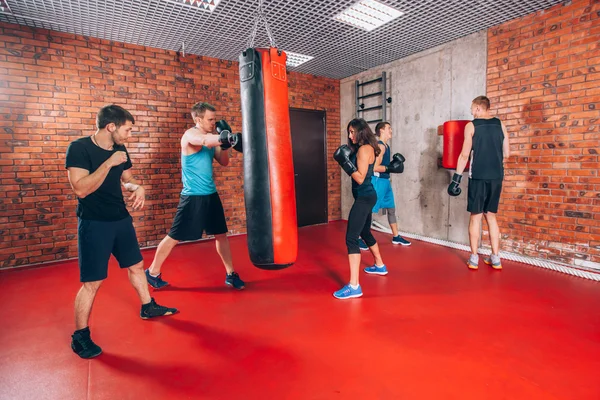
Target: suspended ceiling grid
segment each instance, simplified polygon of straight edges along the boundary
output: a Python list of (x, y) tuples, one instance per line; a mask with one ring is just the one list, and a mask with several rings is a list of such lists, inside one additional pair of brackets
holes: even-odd
[[(493, 0), (487, 1), (433, 0), (379, 0), (384, 4), (404, 12), (404, 15), (370, 32), (333, 20), (334, 16), (356, 2), (355, 0), (263, 0), (262, 9), (278, 47), (286, 51), (312, 56), (311, 60), (290, 70), (340, 79), (439, 45), (525, 15), (548, 8), (562, 2), (553, 0)], [(6, 7), (0, 7), (0, 21), (169, 50), (180, 51), (185, 42), (185, 53), (213, 57), (228, 60), (237, 60), (241, 51), (246, 48), (252, 32), (255, 13), (258, 8), (258, 0), (221, 0), (212, 13), (178, 0), (0, 0)], [(258, 47), (269, 46), (269, 39), (263, 26), (259, 25), (254, 45)]]

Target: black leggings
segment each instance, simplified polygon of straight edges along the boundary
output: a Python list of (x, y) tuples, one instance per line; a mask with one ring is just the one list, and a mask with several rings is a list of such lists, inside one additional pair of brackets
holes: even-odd
[(346, 235), (346, 243), (348, 254), (360, 254), (360, 249), (358, 243), (359, 235), (364, 240), (367, 246), (371, 247), (377, 242), (371, 233), (370, 228), (372, 220), (372, 209), (377, 200), (377, 195), (365, 197), (357, 197), (349, 213)]

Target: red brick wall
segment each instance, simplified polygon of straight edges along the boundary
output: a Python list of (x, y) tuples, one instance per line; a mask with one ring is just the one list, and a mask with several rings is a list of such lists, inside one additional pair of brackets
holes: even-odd
[[(69, 185), (64, 167), (64, 157), (68, 142), (94, 132), (95, 114), (100, 107), (114, 102), (130, 110), (136, 119), (136, 132), (127, 145), (134, 165), (133, 174), (148, 187), (145, 210), (133, 213), (137, 234), (142, 246), (155, 246), (166, 233), (172, 221), (181, 187), (179, 151), (179, 137), (192, 123), (188, 110), (193, 103), (202, 100), (212, 103), (235, 130), (241, 128), (238, 63), (191, 55), (181, 58), (174, 52), (0, 23), (0, 234), (0, 268), (77, 257), (75, 198)], [(326, 110), (328, 151), (332, 154), (339, 143), (340, 109), (339, 81), (291, 72), (289, 79), (290, 107)], [(245, 229), (241, 156), (235, 152), (229, 168), (215, 167), (216, 182), (224, 203), (231, 233), (243, 233)], [(339, 219), (341, 214), (340, 171), (333, 160), (328, 160), (329, 219)]]
[(598, 154), (600, 150), (600, 7), (599, 1), (579, 0), (567, 6), (560, 5), (495, 27), (488, 31), (488, 64), (487, 81), (488, 95), (499, 117), (505, 121), (510, 133), (512, 156), (507, 168), (501, 207), (500, 219), (504, 250), (571, 264), (581, 261), (600, 262), (600, 162)]

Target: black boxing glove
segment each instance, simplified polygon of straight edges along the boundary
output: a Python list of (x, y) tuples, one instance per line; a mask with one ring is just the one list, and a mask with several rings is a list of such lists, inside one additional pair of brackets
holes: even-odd
[(403, 164), (405, 160), (404, 156), (399, 153), (395, 153), (397, 154), (394, 154), (392, 160), (388, 166), (386, 166), (386, 173), (402, 173), (404, 170), (404, 166)]
[(241, 133), (237, 133), (233, 134), (230, 134), (228, 138), (230, 146), (235, 150), (239, 152), (243, 152), (242, 140), (242, 136)]
[(452, 181), (449, 186), (447, 191), (450, 196), (456, 196), (460, 195), (461, 191), (462, 191), (459, 186), (463, 176), (456, 173), (454, 173)]
[(333, 157), (340, 165), (348, 175), (353, 175), (351, 174), (357, 171), (356, 166), (351, 162), (349, 158), (352, 153), (352, 151), (348, 145), (342, 145), (334, 153)]
[(229, 137), (231, 134), (231, 129), (225, 120), (219, 120), (216, 124), (216, 131), (219, 135), (219, 140), (221, 149), (225, 150), (230, 148), (232, 146), (230, 142)]

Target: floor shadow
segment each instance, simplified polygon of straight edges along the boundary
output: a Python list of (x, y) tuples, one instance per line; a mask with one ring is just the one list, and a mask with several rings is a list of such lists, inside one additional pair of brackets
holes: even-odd
[(156, 292), (181, 292), (179, 291), (187, 292), (210, 293), (222, 293), (231, 291), (236, 289), (223, 286), (221, 287), (217, 286), (207, 287), (188, 287), (170, 285), (160, 289), (151, 289), (151, 291)]
[(120, 375), (131, 375), (137, 380), (142, 380), (151, 381), (151, 384), (164, 386), (170, 390), (189, 393), (195, 391), (203, 377), (208, 380), (205, 373), (198, 368), (183, 364), (175, 364), (169, 363), (161, 364), (145, 362), (139, 359), (130, 358), (112, 353), (105, 352), (93, 361), (115, 370)]
[(281, 398), (293, 389), (285, 382), (290, 376), (294, 376), (295, 372), (299, 370), (296, 356), (287, 350), (284, 338), (275, 345), (266, 340), (247, 333), (236, 335), (226, 331), (192, 321), (174, 318), (159, 320), (162, 324), (194, 337), (203, 350), (214, 354), (226, 363), (222, 374), (216, 372), (211, 384), (202, 389), (204, 395), (218, 394), (225, 397), (227, 391), (237, 391), (233, 387), (225, 389), (223, 385), (227, 385), (239, 379), (248, 379), (247, 375), (251, 375), (256, 387), (267, 391), (272, 390)]
[[(348, 277), (341, 274), (337, 269), (333, 268), (331, 263), (327, 262), (324, 260), (316, 258), (311, 261), (315, 264), (319, 270), (323, 272), (326, 277), (336, 283), (337, 286), (342, 286), (347, 283)], [(349, 266), (348, 268), (347, 275), (349, 275)]]
[(264, 279), (255, 281), (251, 283), (250, 290), (254, 291), (283, 293), (298, 292), (306, 293), (332, 289), (337, 290), (341, 286), (345, 285), (345, 280), (339, 276), (335, 270), (324, 269), (324, 272), (316, 271), (294, 273), (280, 278)]

